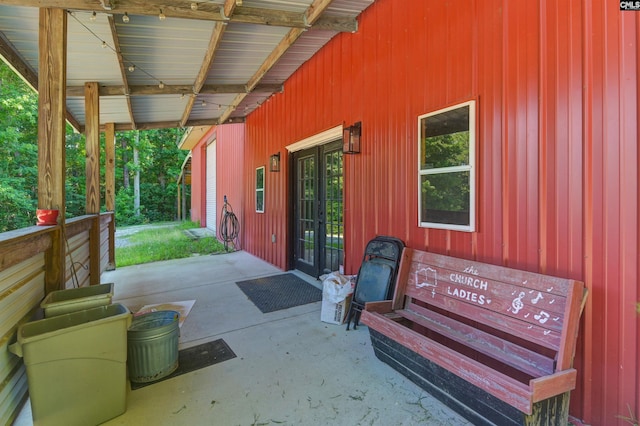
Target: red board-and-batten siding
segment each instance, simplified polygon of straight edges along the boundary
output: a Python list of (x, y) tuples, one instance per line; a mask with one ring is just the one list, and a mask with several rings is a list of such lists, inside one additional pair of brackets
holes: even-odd
[[(216, 128), (216, 156), (217, 160), (216, 171), (216, 199), (218, 208), (217, 215), (218, 223), (222, 220), (222, 211), (224, 204), (224, 197), (226, 194), (230, 209), (237, 216), (239, 223), (244, 223), (244, 200), (243, 196), (244, 186), (243, 175), (244, 173), (240, 165), (245, 155), (244, 151), (245, 127), (243, 123), (223, 125)], [(242, 238), (244, 236), (240, 233), (238, 241), (240, 244), (240, 248), (243, 248)], [(217, 225), (218, 233), (220, 236), (220, 230)]]
[[(274, 96), (248, 117), (245, 176), (245, 249), (284, 269), (288, 266), (286, 241), (289, 164), (285, 146), (339, 124), (363, 121), (362, 154), (345, 156), (346, 271), (357, 271), (365, 243), (377, 233), (401, 237), (410, 247), (586, 281), (590, 293), (581, 329), (576, 362), (580, 377), (577, 389), (572, 393), (571, 414), (593, 425), (626, 424), (617, 416), (640, 415), (639, 328), (635, 305), (639, 298), (639, 193), (638, 178), (639, 64), (640, 12), (619, 12), (618, 1), (496, 0), (462, 2), (377, 0), (361, 15), (358, 33), (338, 35), (285, 82), (283, 93)], [(417, 220), (417, 115), (470, 99), (478, 100), (478, 187), (477, 232), (469, 233), (418, 228)], [(267, 165), (269, 155), (282, 152), (282, 173), (266, 173), (265, 214), (254, 213), (254, 175), (256, 166)]]
[(192, 150), (192, 174), (191, 195), (190, 216), (192, 221), (199, 222), (202, 227), (206, 227), (206, 149), (207, 143), (210, 139), (213, 133), (213, 129), (204, 135), (196, 146)]
[(217, 220), (220, 221), (225, 195), (231, 208), (241, 223), (243, 222), (244, 200), (242, 193), (244, 189), (243, 178), (243, 171), (240, 165), (244, 156), (245, 125), (241, 123), (213, 127), (206, 133), (202, 137), (198, 143), (192, 150), (192, 174), (191, 213), (191, 220), (200, 222), (202, 227), (207, 226), (206, 217), (207, 196), (210, 192), (206, 189), (206, 151), (209, 144), (216, 141), (216, 156), (217, 160), (216, 173), (216, 190)]

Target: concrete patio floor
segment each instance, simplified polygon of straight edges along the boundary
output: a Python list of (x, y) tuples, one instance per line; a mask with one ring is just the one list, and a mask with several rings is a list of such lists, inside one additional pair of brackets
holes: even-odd
[[(122, 268), (102, 274), (102, 282), (115, 282), (114, 302), (122, 303), (133, 312), (147, 304), (191, 300), (196, 301), (181, 330), (180, 349), (222, 338), (236, 354), (236, 358), (142, 388), (127, 392), (127, 412), (109, 421), (105, 425), (428, 425), (468, 425), (466, 421), (374, 356), (366, 326), (347, 332), (344, 326), (320, 322), (321, 303), (317, 302), (266, 314), (261, 313), (234, 283), (238, 281), (281, 273), (279, 269), (245, 252), (241, 252), (197, 257)], [(14, 425), (32, 425), (30, 407), (28, 403)], [(322, 283), (300, 273), (292, 271), (320, 289)]]

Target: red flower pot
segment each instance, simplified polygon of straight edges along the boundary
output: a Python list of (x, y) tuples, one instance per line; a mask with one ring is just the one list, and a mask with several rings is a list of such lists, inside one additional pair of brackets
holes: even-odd
[(57, 225), (57, 219), (59, 212), (58, 210), (48, 209), (37, 209), (36, 212), (37, 221), (36, 225), (41, 226), (52, 226)]

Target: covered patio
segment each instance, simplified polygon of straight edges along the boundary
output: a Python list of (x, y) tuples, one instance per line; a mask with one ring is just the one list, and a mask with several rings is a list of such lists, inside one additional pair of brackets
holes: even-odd
[[(346, 274), (356, 273), (366, 242), (377, 235), (397, 236), (408, 248), (584, 282), (589, 292), (575, 352), (576, 385), (571, 395), (569, 414), (579, 424), (620, 426), (637, 421), (640, 411), (640, 267), (640, 150), (640, 14), (624, 2), (586, 1), (581, 2), (476, 0), (463, 7), (457, 2), (434, 0), (218, 0), (145, 2), (137, 0), (0, 0), (0, 56), (39, 92), (38, 173), (38, 208), (58, 209), (65, 218), (65, 128), (67, 123), (86, 135), (86, 216), (60, 221), (57, 226), (22, 229), (0, 235), (0, 416), (9, 424), (28, 395), (24, 365), (5, 350), (20, 324), (28, 320), (47, 292), (73, 285), (70, 265), (84, 263), (77, 281), (83, 286), (115, 280), (118, 299), (136, 306), (157, 301), (161, 295), (198, 300), (184, 331), (183, 346), (222, 336), (239, 356), (207, 370), (132, 392), (124, 424), (150, 419), (167, 425), (220, 417), (222, 423), (323, 423), (407, 424), (425, 420), (422, 393), (374, 361), (363, 329), (354, 334), (318, 322), (319, 306), (311, 305), (266, 315), (256, 314), (227, 274), (213, 293), (209, 259), (192, 259), (174, 264), (176, 271), (162, 275), (132, 268), (132, 288), (125, 277), (101, 273), (114, 266), (114, 147), (116, 131), (184, 127), (203, 134), (193, 158), (193, 181), (211, 201), (228, 193), (241, 221), (241, 249), (274, 266), (236, 271), (262, 276), (311, 264), (314, 273), (326, 270), (327, 244), (338, 233), (326, 226), (327, 212), (336, 213)], [(471, 103), (465, 159), (447, 153), (442, 170), (467, 176), (464, 185), (429, 185), (434, 165), (426, 155), (429, 136), (422, 126), (423, 119)], [(220, 163), (215, 191), (207, 193), (202, 171), (210, 157)], [(447, 194), (465, 193), (464, 204), (438, 207), (423, 202), (432, 193), (448, 201)], [(301, 383), (284, 388), (279, 368)], [(323, 361), (331, 361), (334, 374), (314, 373)], [(469, 220), (462, 230), (454, 217), (462, 211)], [(357, 133), (359, 150), (343, 145)], [(437, 210), (451, 211), (450, 217), (429, 217)], [(325, 164), (335, 164), (336, 173), (323, 174)], [(200, 268), (210, 273), (195, 284)], [(335, 200), (327, 196), (335, 180)], [(105, 159), (99, 156), (104, 133)], [(107, 164), (103, 183), (99, 164)], [(311, 194), (311, 181), (322, 187)], [(214, 303), (211, 292), (224, 299)], [(367, 395), (358, 392), (366, 382)]]
[[(235, 358), (189, 373), (128, 392), (126, 412), (105, 425), (138, 424), (170, 425), (183, 424), (248, 425), (328, 425), (382, 424), (387, 425), (463, 425), (468, 423), (414, 384), (374, 357), (366, 327), (347, 332), (344, 326), (320, 322), (320, 301), (264, 314), (253, 305), (234, 282), (281, 273), (279, 269), (245, 252), (241, 251), (215, 256), (204, 256), (123, 268), (103, 274), (104, 282), (115, 282), (114, 301), (126, 305), (133, 311), (147, 304), (189, 300), (196, 301), (181, 330), (180, 349), (222, 338), (236, 354)], [(27, 403), (14, 425), (19, 426), (32, 425), (30, 407)], [(311, 284), (319, 286), (320, 282), (312, 279)]]
[[(105, 282), (102, 272), (116, 267), (114, 242), (115, 222), (115, 140), (117, 131), (168, 128), (186, 128), (244, 122), (246, 117), (275, 93), (281, 93), (286, 79), (336, 34), (357, 32), (357, 17), (373, 0), (283, 2), (267, 0), (244, 3), (240, 0), (152, 3), (133, 1), (27, 1), (1, 0), (0, 5), (0, 58), (16, 71), (39, 94), (38, 145), (38, 208), (58, 210), (60, 219), (56, 226), (27, 228), (0, 234), (0, 416), (3, 424), (10, 424), (27, 395), (25, 367), (7, 349), (20, 325), (30, 319), (47, 293), (63, 288), (94, 285)], [(66, 218), (65, 157), (65, 130), (67, 125), (86, 135), (86, 216)], [(162, 291), (168, 291), (177, 284), (167, 282)], [(191, 324), (200, 324), (200, 330), (207, 327), (195, 319)]]

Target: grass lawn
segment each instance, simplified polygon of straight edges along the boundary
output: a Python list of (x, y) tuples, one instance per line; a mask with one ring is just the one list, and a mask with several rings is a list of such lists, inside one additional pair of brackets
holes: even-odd
[(194, 240), (186, 235), (184, 230), (197, 227), (197, 224), (190, 222), (178, 222), (173, 226), (167, 226), (155, 228), (145, 229), (124, 237), (129, 244), (125, 246), (116, 248), (116, 266), (121, 267), (165, 260), (184, 258), (196, 255), (206, 255), (226, 252), (224, 246), (215, 237), (206, 237)]

